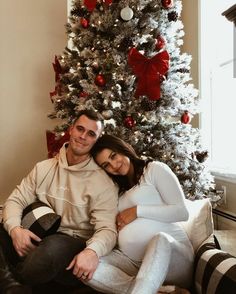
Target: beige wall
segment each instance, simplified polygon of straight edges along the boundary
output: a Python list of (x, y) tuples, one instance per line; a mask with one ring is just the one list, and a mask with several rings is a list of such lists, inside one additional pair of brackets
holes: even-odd
[(54, 73), (51, 65), (55, 54), (61, 54), (66, 44), (66, 36), (65, 31), (67, 0), (42, 0), (38, 1), (30, 0), (0, 0), (0, 34), (1, 38), (0, 53), (0, 126), (1, 129), (0, 134), (0, 205), (15, 186), (31, 169), (34, 163), (40, 160), (45, 159), (47, 155), (45, 130), (52, 127), (55, 123), (48, 119), (46, 114), (53, 110), (48, 93), (54, 89)]

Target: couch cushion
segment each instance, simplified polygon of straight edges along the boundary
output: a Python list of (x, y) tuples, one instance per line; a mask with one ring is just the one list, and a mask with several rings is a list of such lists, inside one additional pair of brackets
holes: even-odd
[(213, 233), (213, 226), (212, 207), (209, 199), (203, 199), (191, 201), (186, 199), (186, 205), (189, 213), (189, 217), (188, 221), (179, 223), (184, 229), (186, 232), (193, 246), (195, 252), (197, 249), (203, 242), (205, 240)]
[(208, 239), (204, 241), (202, 245), (197, 249), (195, 260), (195, 286), (197, 294), (232, 294), (236, 293), (236, 258), (233, 256), (221, 250), (217, 249), (214, 239), (212, 234)]

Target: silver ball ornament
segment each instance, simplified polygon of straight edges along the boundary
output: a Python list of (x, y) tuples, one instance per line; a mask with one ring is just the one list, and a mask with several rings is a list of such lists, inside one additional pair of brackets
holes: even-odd
[(123, 20), (128, 21), (132, 19), (133, 15), (134, 14), (132, 9), (128, 6), (125, 7), (121, 10), (120, 15)]

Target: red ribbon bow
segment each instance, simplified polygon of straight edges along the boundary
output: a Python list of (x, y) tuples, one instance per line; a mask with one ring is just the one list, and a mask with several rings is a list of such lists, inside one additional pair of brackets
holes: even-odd
[(160, 99), (160, 75), (165, 75), (169, 68), (169, 55), (167, 51), (165, 51), (158, 53), (152, 58), (148, 58), (144, 56), (135, 48), (131, 48), (128, 57), (128, 62), (136, 76), (138, 77), (138, 82), (135, 94), (136, 98), (141, 95), (145, 95), (151, 100), (156, 100)]
[[(84, 0), (84, 5), (87, 7), (88, 11), (92, 12), (95, 8), (97, 3), (97, 0)], [(103, 0), (104, 3), (109, 6), (112, 2), (112, 0)]]

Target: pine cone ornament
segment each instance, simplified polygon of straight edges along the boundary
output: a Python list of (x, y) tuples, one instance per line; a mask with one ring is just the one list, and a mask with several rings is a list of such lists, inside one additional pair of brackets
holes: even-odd
[(175, 11), (171, 11), (173, 12), (168, 13), (168, 20), (171, 21), (177, 21), (178, 17), (178, 13)]
[(189, 73), (190, 72), (189, 69), (185, 68), (181, 68), (181, 69), (176, 70), (176, 72), (185, 73)]
[(198, 161), (198, 162), (202, 163), (207, 159), (208, 155), (208, 151), (204, 151), (202, 152), (196, 151), (195, 154), (196, 158)]
[(121, 90), (124, 91), (128, 90), (128, 86), (126, 84), (124, 80), (119, 80), (118, 83), (121, 87)]
[(92, 69), (94, 73), (98, 74), (101, 70), (102, 69), (100, 65), (95, 61), (96, 62), (93, 62), (91, 66), (92, 66)]
[(141, 102), (141, 108), (145, 111), (152, 111), (156, 109), (157, 108), (157, 104), (156, 101), (152, 101), (147, 99), (143, 99)]
[(130, 47), (132, 47), (133, 43), (131, 38), (129, 36), (125, 36), (127, 37), (124, 37), (120, 43), (119, 48), (119, 50), (124, 51), (125, 51)]
[(84, 8), (75, 8), (71, 10), (71, 14), (72, 16), (83, 17), (87, 16), (88, 14), (87, 10)]

